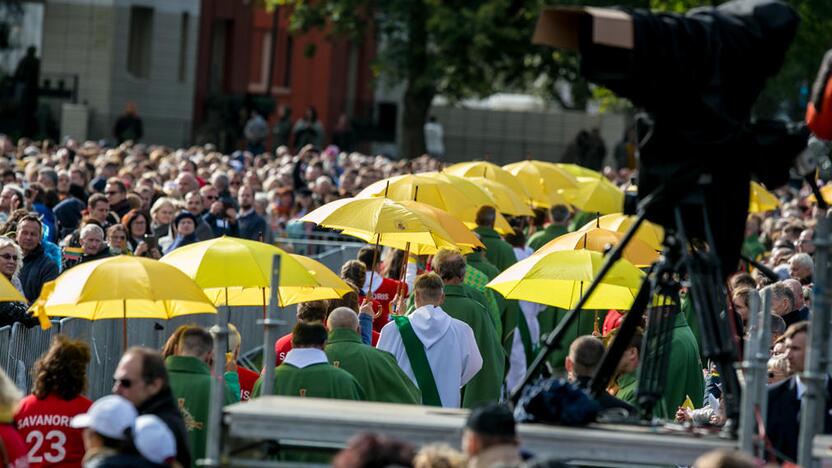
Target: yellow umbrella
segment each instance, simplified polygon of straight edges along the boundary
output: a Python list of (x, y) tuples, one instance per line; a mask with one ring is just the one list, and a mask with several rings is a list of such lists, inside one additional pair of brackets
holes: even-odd
[[(464, 254), (470, 253), (476, 248), (485, 247), (476, 235), (464, 224), (446, 212), (424, 203), (409, 201), (398, 202), (409, 209), (436, 220), (449, 235), (452, 242), (449, 243), (440, 238), (436, 238), (437, 246), (433, 246), (426, 244), (412, 244), (405, 242), (398, 242), (393, 239), (388, 239), (380, 244), (402, 250), (406, 250), (415, 255), (433, 255), (442, 247), (448, 247), (460, 250)], [(361, 232), (355, 232), (348, 229), (341, 232), (344, 234), (351, 235), (372, 243), (375, 238), (371, 235), (367, 235)]]
[(502, 167), (516, 177), (523, 185), (530, 194), (533, 206), (546, 208), (556, 204), (566, 204), (562, 196), (558, 194), (558, 190), (565, 189), (575, 189), (579, 186), (576, 177), (552, 163), (530, 160), (532, 161), (519, 161)]
[[(823, 198), (828, 204), (832, 202), (832, 184), (827, 184), (819, 189), (821, 194)], [(807, 201), (811, 203), (816, 203), (818, 198), (813, 194), (807, 197)]]
[[(607, 246), (613, 246), (619, 243), (624, 236), (624, 234), (601, 228), (593, 228), (588, 230), (583, 230), (565, 234), (549, 242), (536, 251), (534, 255), (543, 255), (549, 252), (556, 251), (586, 249), (603, 253)], [(623, 258), (639, 267), (649, 266), (659, 258), (658, 252), (642, 241), (634, 238), (628, 244), (623, 253)]]
[[(467, 199), (476, 201), (477, 205), (477, 210), (465, 211), (464, 216), (459, 217), (469, 228), (473, 229), (477, 227), (475, 222), (476, 216), (476, 211), (482, 206), (493, 206), (497, 211), (497, 216), (494, 229), (503, 234), (514, 232), (512, 227), (501, 213), (506, 212), (500, 204), (488, 191), (465, 178), (441, 172), (426, 172), (419, 175), (451, 183), (453, 186), (464, 194)], [(454, 209), (446, 210), (454, 214)], [(440, 205), (436, 208), (444, 209)]]
[(564, 190), (562, 193), (567, 200), (581, 210), (587, 212), (598, 212), (602, 214), (616, 213), (622, 211), (624, 200), (624, 195), (622, 190), (621, 190), (602, 176), (593, 178), (578, 177), (579, 186), (577, 190)]
[(500, 206), (504, 208), (502, 211), (511, 215), (518, 216), (533, 216), (534, 214), (529, 206), (520, 195), (507, 186), (497, 181), (481, 177), (469, 176), (468, 180), (482, 187), (491, 194)]
[(117, 256), (78, 265), (66, 271), (51, 283), (45, 284), (40, 297), (31, 308), (38, 313), (45, 313), (49, 316), (74, 317), (90, 320), (109, 319), (123, 319), (124, 344), (126, 348), (126, 318), (166, 319), (184, 315), (204, 313), (216, 313), (216, 309), (198, 285), (177, 268), (155, 260), (136, 256)]
[[(628, 216), (621, 213), (615, 213), (602, 216), (588, 223), (579, 229), (585, 231), (598, 227), (624, 234), (632, 225), (636, 218), (633, 216)], [(664, 237), (664, 229), (660, 226), (645, 220), (636, 232), (635, 238), (644, 242), (654, 250), (661, 250)]]
[[(529, 301), (567, 309), (573, 308), (580, 300), (584, 292), (596, 276), (604, 262), (604, 256), (598, 252), (584, 249), (580, 250), (554, 251), (541, 255), (533, 255), (510, 267), (486, 285), (502, 294), (505, 298)], [(615, 264), (595, 291), (583, 308), (588, 310), (619, 309), (629, 309), (645, 274), (623, 258)]]
[(506, 186), (524, 200), (529, 198), (530, 194), (519, 180), (513, 175), (501, 167), (486, 161), (472, 161), (455, 164), (447, 168), (443, 172), (461, 177), (471, 178), (472, 177), (480, 177), (501, 183)]
[[(376, 182), (367, 187), (358, 194), (356, 198), (384, 197), (397, 201), (408, 201), (415, 200), (445, 211), (472, 228), (476, 226), (475, 220), (478, 209), (485, 205), (494, 206), (495, 202), (490, 194), (475, 185), (468, 183), (460, 183), (444, 177), (437, 177), (438, 173), (429, 173), (411, 174), (396, 176)], [(495, 223), (498, 231), (505, 233), (512, 231), (506, 219), (500, 215)]]
[[(779, 205), (779, 201), (776, 196), (767, 190), (760, 184), (754, 181), (751, 181), (749, 205), (749, 213), (761, 213), (771, 211), (777, 209)], [(826, 198), (827, 194), (823, 194), (824, 198)]]
[[(308, 299), (293, 302), (286, 297), (290, 290), (295, 291), (300, 288), (310, 291), (321, 286), (315, 274), (310, 272), (306, 265), (279, 248), (260, 242), (226, 236), (193, 244), (177, 249), (163, 257), (161, 261), (176, 267), (201, 286), (215, 305), (244, 306), (266, 304), (271, 283), (272, 260), (274, 255), (281, 256), (278, 297), (280, 306), (285, 306)], [(317, 299), (337, 298), (350, 290), (346, 283), (340, 282), (336, 291), (326, 287), (315, 293)]]
[(326, 204), (303, 217), (301, 221), (312, 222), (328, 228), (340, 230), (359, 237), (368, 242), (384, 245), (422, 244), (429, 248), (439, 248), (445, 246), (454, 245), (453, 238), (440, 224), (436, 219), (425, 214), (425, 212), (412, 209), (403, 203), (384, 198), (344, 198)]
[(602, 177), (602, 174), (599, 172), (576, 164), (564, 163), (556, 163), (555, 165), (560, 168), (568, 172), (576, 177), (588, 177), (593, 178)]
[[(331, 299), (340, 297), (352, 290), (338, 275), (316, 260), (296, 254), (286, 254), (282, 257), (281, 265), (290, 262), (296, 262), (303, 266), (315, 280), (315, 286), (280, 286), (278, 296), (281, 307), (302, 302)], [(217, 305), (224, 304), (231, 306), (247, 306), (264, 304), (270, 296), (270, 287), (230, 287), (228, 288), (214, 288), (205, 290), (207, 296)]]

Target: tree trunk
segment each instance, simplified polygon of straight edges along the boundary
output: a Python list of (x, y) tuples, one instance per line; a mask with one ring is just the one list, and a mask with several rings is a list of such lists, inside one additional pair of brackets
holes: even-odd
[(405, 158), (409, 159), (418, 157), (425, 153), (426, 149), (424, 131), (424, 125), (427, 120), (434, 93), (412, 92), (408, 83), (404, 98), (403, 119), (403, 132), (401, 140), (401, 148), (400, 155)]
[(429, 11), (424, 1), (419, 0), (410, 2), (407, 22), (408, 26), (408, 41), (407, 60), (408, 76), (403, 105), (403, 129), (400, 150), (400, 156), (407, 158), (416, 158), (425, 153), (424, 125), (427, 120), (428, 114), (432, 100), (435, 94), (435, 79), (432, 75), (428, 61), (428, 38), (427, 23)]

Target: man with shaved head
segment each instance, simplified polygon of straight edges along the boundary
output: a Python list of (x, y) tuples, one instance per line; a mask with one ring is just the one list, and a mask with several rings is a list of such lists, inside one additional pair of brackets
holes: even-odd
[(325, 352), (330, 363), (334, 366), (349, 372), (362, 385), (367, 401), (373, 401), (408, 404), (421, 404), (421, 394), (418, 388), (400, 368), (392, 354), (372, 347), (363, 343), (359, 334), (359, 318), (355, 311), (346, 307), (338, 307), (331, 312), (327, 320), (328, 336)]

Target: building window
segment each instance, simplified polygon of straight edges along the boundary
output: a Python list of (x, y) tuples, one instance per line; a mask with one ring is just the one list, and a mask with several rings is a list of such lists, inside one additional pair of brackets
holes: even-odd
[(148, 78), (150, 75), (152, 50), (153, 26), (153, 16), (154, 12), (152, 8), (137, 6), (131, 6), (130, 11), (128, 46), (127, 69), (129, 73), (138, 78)]
[(187, 61), (188, 45), (189, 27), (190, 17), (189, 13), (185, 12), (181, 14), (180, 41), (179, 55), (178, 82), (185, 82), (187, 78)]

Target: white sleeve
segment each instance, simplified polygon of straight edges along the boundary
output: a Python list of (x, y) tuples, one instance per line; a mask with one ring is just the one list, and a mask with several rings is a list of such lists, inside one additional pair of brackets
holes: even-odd
[(417, 275), (417, 265), (413, 257), (408, 257), (410, 258), (407, 264), (405, 275), (405, 283), (407, 287), (408, 293), (412, 293), (413, 289)]
[(463, 323), (461, 324), (465, 326), (460, 327), (462, 334), (461, 344), (463, 347), (463, 361), (461, 383), (463, 385), (467, 384), (479, 371), (483, 365), (483, 360), (479, 350), (471, 327)]
[(397, 356), (397, 348), (401, 346), (401, 339), (395, 322), (391, 321), (384, 326), (381, 331), (376, 346), (377, 349), (383, 350)]

